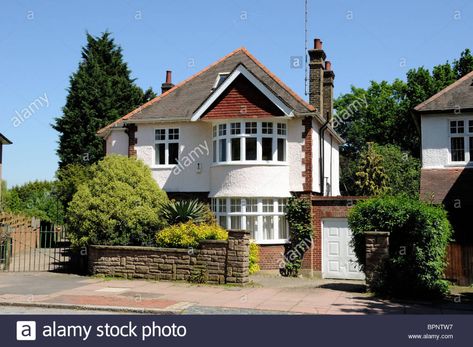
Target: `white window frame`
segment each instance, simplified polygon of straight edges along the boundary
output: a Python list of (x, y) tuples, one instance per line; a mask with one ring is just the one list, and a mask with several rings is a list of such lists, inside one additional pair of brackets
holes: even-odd
[[(288, 125), (286, 120), (269, 120), (240, 119), (236, 120), (227, 120), (220, 122), (212, 122), (212, 142), (213, 150), (217, 155), (212, 154), (212, 158), (216, 158), (216, 161), (213, 161), (213, 165), (220, 165), (237, 164), (252, 165), (256, 164), (261, 165), (288, 165)], [(246, 138), (256, 138), (256, 145), (257, 153), (256, 160), (246, 160)], [(263, 139), (269, 137), (272, 139), (272, 160), (262, 160), (263, 147), (262, 143)], [(234, 138), (240, 138), (240, 160), (232, 161), (231, 150), (231, 143)], [(220, 139), (226, 139), (226, 161), (220, 161)], [(279, 162), (278, 158), (278, 139), (284, 139), (284, 160)], [(272, 123), (273, 134), (262, 134), (262, 123)], [(256, 123), (256, 134), (246, 134), (246, 123)], [(240, 134), (232, 134), (232, 123), (240, 123)], [(278, 134), (278, 124), (284, 124), (286, 129), (285, 134)], [(225, 135), (220, 135), (219, 126), (225, 124), (227, 130)]]
[[(178, 164), (169, 164), (169, 144), (174, 143), (178, 143), (178, 160), (181, 151), (180, 144), (180, 139), (182, 135), (180, 127), (171, 126), (173, 127), (163, 127), (155, 128), (154, 131), (153, 162), (153, 166), (161, 168), (166, 167), (174, 167)], [(156, 148), (158, 144), (165, 144), (165, 164), (159, 164), (156, 160)], [(165, 131), (165, 140), (156, 140), (156, 131), (163, 130)], [(170, 139), (170, 132), (171, 128), (173, 130), (178, 129), (178, 139)]]
[[(281, 238), (279, 231), (279, 218), (280, 218), (286, 215), (285, 210), (288, 198), (246, 197), (227, 197), (223, 198), (212, 198), (211, 203), (212, 209), (216, 216), (217, 221), (219, 224), (220, 218), (225, 218), (226, 225), (222, 226), (227, 229), (231, 229), (231, 217), (240, 217), (241, 230), (246, 228), (247, 217), (252, 216), (256, 217), (258, 226), (254, 236), (255, 242), (259, 244), (284, 244), (289, 242), (288, 238)], [(264, 216), (268, 217), (272, 217), (274, 239), (264, 239), (263, 220)], [(241, 204), (240, 211), (232, 213), (231, 206), (232, 199), (241, 199)], [(257, 201), (257, 211), (247, 211), (247, 200), (254, 199)], [(269, 212), (263, 212), (263, 201), (268, 199), (272, 201), (273, 211)], [(282, 211), (279, 210), (279, 202), (282, 198), (284, 202), (284, 207)], [(289, 237), (289, 227), (286, 219), (286, 228), (288, 236)], [(221, 206), (221, 202), (226, 205)], [(219, 212), (224, 210), (227, 212)]]
[[(473, 148), (470, 148), (470, 137), (473, 137), (473, 132), (469, 132), (469, 122), (472, 121), (473, 123), (473, 117), (455, 117), (453, 118), (448, 118), (447, 121), (448, 145), (448, 164), (451, 166), (473, 166), (473, 157), (470, 152)], [(452, 138), (463, 138), (464, 144), (464, 161), (452, 161), (452, 147), (451, 142)], [(451, 133), (451, 122), (463, 121), (463, 133)]]

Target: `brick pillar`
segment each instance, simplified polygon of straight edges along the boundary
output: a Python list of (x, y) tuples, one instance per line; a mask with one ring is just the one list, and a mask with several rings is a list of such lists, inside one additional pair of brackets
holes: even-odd
[(126, 132), (128, 135), (129, 142), (128, 143), (128, 157), (136, 157), (136, 152), (135, 145), (137, 144), (137, 140), (136, 136), (137, 126), (134, 124), (128, 124), (126, 127)]
[(226, 267), (226, 283), (245, 284), (249, 282), (249, 252), (250, 234), (248, 231), (240, 230), (229, 230), (228, 233), (227, 258)]
[(364, 269), (366, 277), (366, 282), (369, 288), (378, 280), (379, 271), (384, 259), (389, 258), (389, 232), (383, 232), (376, 231), (372, 232), (365, 232), (365, 247), (366, 252), (365, 257), (365, 265)]
[(302, 147), (304, 155), (304, 158), (302, 159), (304, 167), (304, 171), (302, 171), (302, 175), (304, 178), (303, 188), (304, 192), (312, 192), (313, 190), (312, 184), (313, 178), (313, 174), (312, 170), (313, 166), (312, 164), (313, 158), (313, 153), (312, 148), (313, 144), (312, 129), (312, 117), (305, 117), (302, 121), (302, 123), (304, 130), (302, 137), (304, 139), (304, 143)]

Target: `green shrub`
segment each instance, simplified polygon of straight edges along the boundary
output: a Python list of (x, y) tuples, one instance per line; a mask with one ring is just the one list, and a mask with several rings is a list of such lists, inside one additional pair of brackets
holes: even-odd
[(260, 271), (260, 267), (258, 263), (259, 262), (260, 246), (253, 241), (251, 243), (250, 241), (249, 252), (249, 274), (253, 274), (259, 271)]
[(158, 247), (186, 248), (193, 247), (197, 247), (200, 240), (225, 240), (228, 238), (228, 234), (226, 230), (215, 224), (196, 224), (191, 221), (190, 222), (175, 224), (167, 227), (156, 233), (156, 243)]
[(185, 223), (189, 221), (193, 221), (195, 223), (209, 223), (213, 222), (213, 215), (208, 206), (198, 200), (180, 200), (178, 201), (172, 200), (163, 204), (163, 206), (160, 212), (162, 217), (168, 224), (172, 225), (174, 224)]
[(305, 253), (310, 247), (312, 240), (312, 222), (311, 205), (310, 200), (293, 197), (291, 197), (288, 202), (286, 214), (289, 226), (290, 242), (285, 248), (284, 263), (280, 269), (281, 275), (294, 277), (298, 276), (302, 264), (302, 260)]
[(106, 157), (91, 167), (91, 179), (80, 185), (68, 207), (67, 214), (68, 227), (71, 232), (73, 244), (81, 246), (89, 244), (114, 245), (153, 245), (154, 231), (161, 228), (166, 224), (159, 217), (160, 208), (167, 199), (166, 193), (162, 191), (152, 177), (150, 169), (141, 161), (123, 156), (114, 155)]
[(440, 297), (448, 293), (448, 284), (443, 278), (444, 270), (446, 266), (446, 248), (451, 237), (452, 230), (447, 218), (447, 214), (443, 208), (430, 205), (419, 200), (401, 196), (386, 196), (359, 202), (351, 211), (349, 217), (349, 224), (353, 234), (352, 241), (359, 264), (363, 267), (365, 260), (365, 242), (364, 231), (390, 231), (389, 248), (389, 258), (380, 267), (380, 275), (372, 289), (377, 293), (405, 297)]

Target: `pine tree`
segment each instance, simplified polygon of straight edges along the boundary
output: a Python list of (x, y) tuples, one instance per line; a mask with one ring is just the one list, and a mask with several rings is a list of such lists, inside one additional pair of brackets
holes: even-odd
[(381, 155), (376, 152), (373, 143), (368, 143), (367, 148), (362, 152), (357, 171), (355, 175), (357, 179), (355, 183), (362, 195), (369, 196), (376, 196), (385, 193), (389, 190), (389, 179), (382, 164), (383, 158)]
[(82, 50), (82, 57), (77, 71), (72, 74), (65, 107), (63, 109), (63, 115), (55, 120), (54, 129), (59, 132), (59, 147), (57, 151), (59, 158), (60, 167), (70, 164), (91, 164), (104, 157), (103, 140), (95, 134), (99, 129), (114, 121), (155, 96), (154, 92), (150, 88), (145, 92), (135, 84), (135, 80), (130, 77), (131, 73), (127, 65), (123, 60), (122, 49), (115, 44), (109, 32), (105, 32), (99, 37), (95, 37), (87, 33), (87, 44)]

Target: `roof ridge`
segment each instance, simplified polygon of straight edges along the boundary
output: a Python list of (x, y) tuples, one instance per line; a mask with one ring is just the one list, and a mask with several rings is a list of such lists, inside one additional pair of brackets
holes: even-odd
[(451, 84), (435, 94), (423, 102), (414, 107), (414, 110), (418, 111), (422, 108), (426, 106), (433, 101), (449, 91), (470, 78), (473, 77), (473, 71), (472, 71), (467, 74)]
[(168, 90), (136, 108), (124, 116), (111, 123), (97, 131), (97, 135), (103, 133), (108, 129), (114, 126), (120, 122), (126, 120), (130, 118), (134, 115), (142, 111), (143, 109), (148, 107), (160, 100), (164, 97), (185, 84), (207, 71), (211, 68), (225, 60), (241, 51), (247, 51), (245, 47), (240, 47), (229, 53), (223, 57), (214, 62), (198, 72), (177, 84)]

